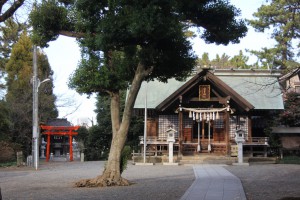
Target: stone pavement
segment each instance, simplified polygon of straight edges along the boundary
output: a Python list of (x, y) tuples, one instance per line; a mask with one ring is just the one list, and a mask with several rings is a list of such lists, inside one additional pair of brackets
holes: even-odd
[(195, 165), (193, 167), (196, 179), (193, 183), (181, 198), (181, 200), (246, 200), (246, 198), (243, 187), (239, 178), (238, 178), (225, 169), (220, 165)]

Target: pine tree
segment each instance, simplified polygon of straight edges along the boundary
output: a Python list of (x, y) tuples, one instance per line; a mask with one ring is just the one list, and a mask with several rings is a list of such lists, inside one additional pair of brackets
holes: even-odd
[(300, 0), (272, 0), (269, 4), (263, 5), (252, 15), (257, 18), (253, 20), (249, 20), (250, 25), (254, 27), (256, 31), (263, 32), (269, 29), (272, 31), (271, 39), (272, 38), (276, 41), (276, 45), (272, 48), (264, 48), (260, 51), (250, 51), (257, 56), (262, 63), (264, 65), (268, 64), (269, 65), (264, 67), (268, 67), (286, 69), (295, 64), (295, 55), (299, 55), (300, 51), (299, 47), (300, 27), (299, 23), (300, 19)]
[(224, 53), (223, 53), (221, 57), (220, 58), (219, 54), (216, 54), (216, 58), (211, 61), (213, 62), (211, 62), (213, 67), (217, 69), (226, 69), (230, 68), (230, 64), (229, 59), (230, 61), (230, 56), (229, 56)]
[(243, 55), (243, 54), (242, 50), (240, 50), (238, 55), (233, 56), (233, 58), (231, 58), (229, 62), (230, 62), (230, 66), (234, 68), (242, 69), (246, 69), (250, 67), (247, 64), (247, 63), (249, 59), (247, 56)]

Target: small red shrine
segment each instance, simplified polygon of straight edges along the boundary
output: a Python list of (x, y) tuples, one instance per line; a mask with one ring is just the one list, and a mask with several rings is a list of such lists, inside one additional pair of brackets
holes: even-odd
[(46, 154), (46, 160), (48, 163), (50, 156), (50, 145), (51, 141), (50, 139), (51, 135), (56, 136), (68, 136), (69, 138), (69, 149), (70, 161), (73, 161), (73, 150), (72, 146), (73, 136), (78, 135), (78, 132), (74, 132), (76, 131), (81, 127), (79, 126), (49, 126), (41, 125), (41, 129), (43, 130), (42, 134), (47, 135), (47, 139)]

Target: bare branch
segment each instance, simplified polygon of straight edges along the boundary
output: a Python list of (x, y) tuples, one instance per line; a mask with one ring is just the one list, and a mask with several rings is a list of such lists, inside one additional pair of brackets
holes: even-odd
[(63, 118), (65, 118), (70, 115), (71, 115), (77, 111), (81, 105), (82, 104), (78, 104), (77, 107), (75, 107), (73, 111), (70, 112), (63, 116)]
[[(16, 0), (2, 15), (2, 11), (1, 13), (0, 18), (0, 23), (3, 22), (10, 17), (13, 16), (13, 15), (20, 6), (22, 6), (25, 0)], [(2, 10), (3, 5), (9, 1), (5, 1), (3, 0), (1, 2), (0, 0), (0, 4), (1, 10)]]

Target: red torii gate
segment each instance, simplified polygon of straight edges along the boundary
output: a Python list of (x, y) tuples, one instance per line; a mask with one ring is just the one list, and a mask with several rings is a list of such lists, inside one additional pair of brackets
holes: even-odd
[(43, 134), (47, 135), (47, 140), (46, 155), (46, 159), (47, 163), (49, 161), (50, 153), (50, 136), (53, 135), (63, 136), (68, 135), (69, 137), (69, 146), (70, 161), (73, 161), (73, 156), (72, 139), (74, 135), (78, 135), (78, 132), (74, 132), (76, 131), (81, 127), (79, 126), (47, 126), (41, 125), (41, 129), (46, 131), (41, 134)]

